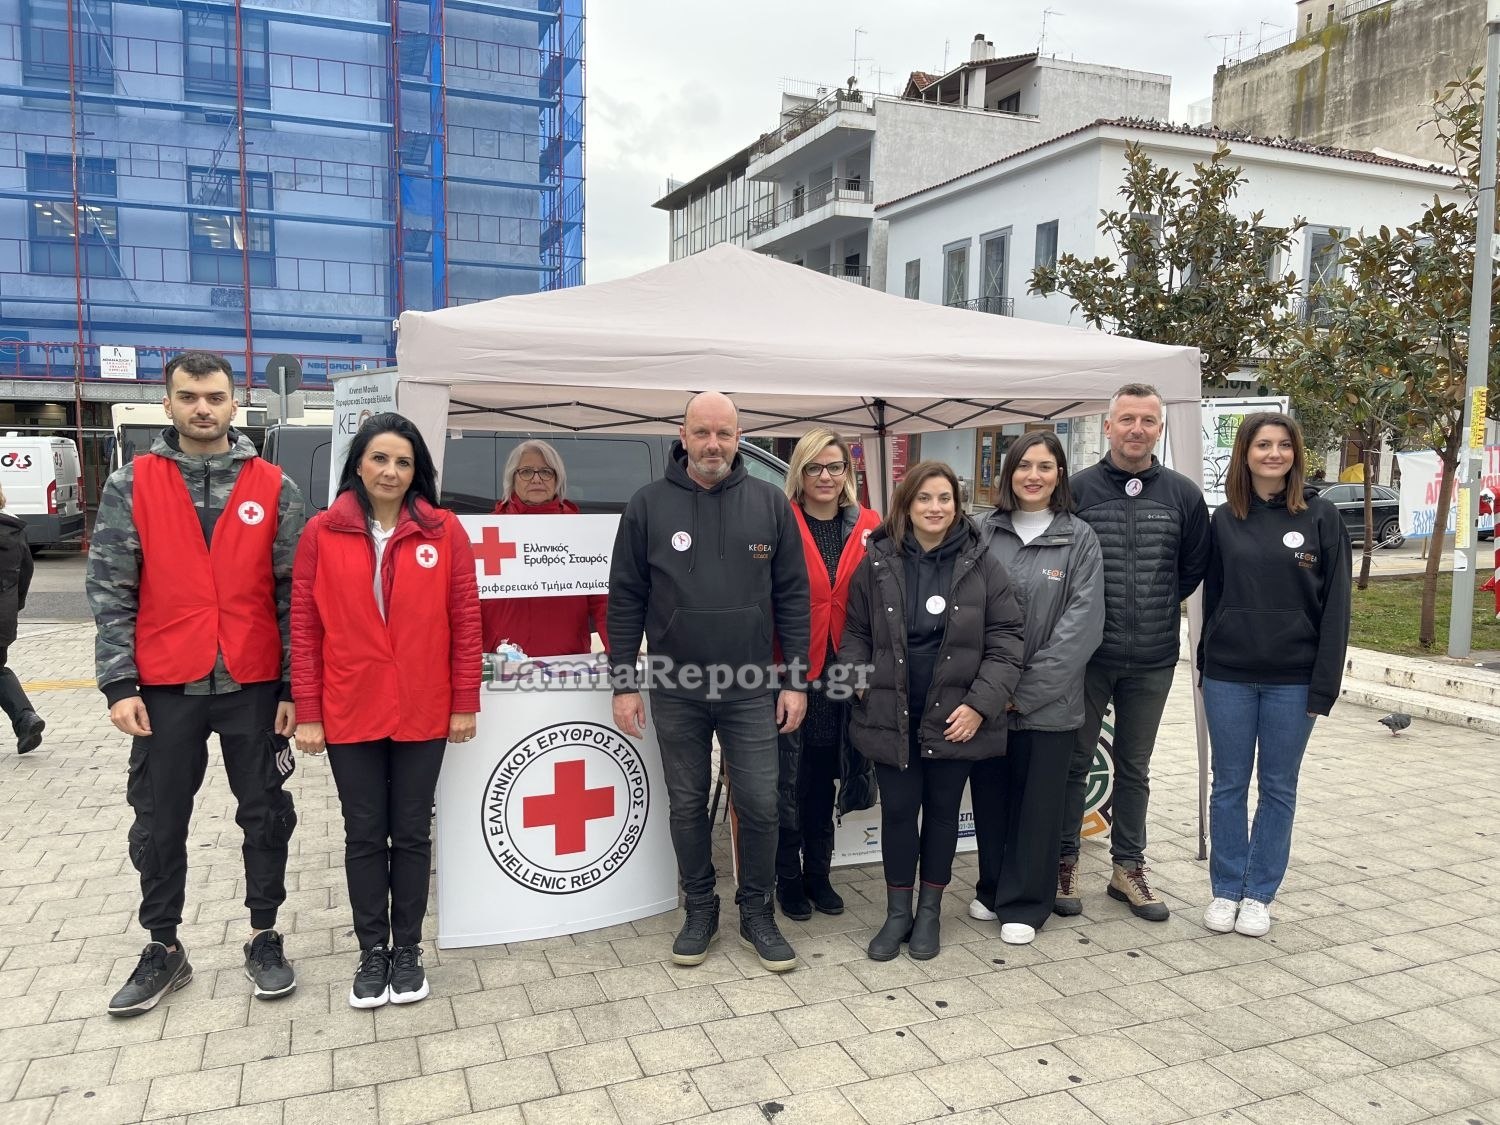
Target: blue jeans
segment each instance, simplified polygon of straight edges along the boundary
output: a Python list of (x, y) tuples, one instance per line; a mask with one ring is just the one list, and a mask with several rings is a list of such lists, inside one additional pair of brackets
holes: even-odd
[(774, 695), (767, 694), (741, 700), (711, 702), (675, 696), (657, 690), (648, 696), (651, 721), (655, 724), (669, 805), (670, 832), (684, 895), (690, 901), (700, 901), (714, 894), (716, 877), (712, 856), (712, 830), (708, 810), (712, 738), (717, 734), (729, 782), (728, 793), (737, 823), (739, 887), (734, 901), (754, 907), (769, 905), (774, 884), (778, 831), (777, 791), (779, 762)]
[[(1262, 684), (1222, 681), (1203, 676), (1202, 693), (1212, 749), (1212, 785), (1210, 801), (1210, 873), (1213, 896), (1239, 901), (1243, 897), (1266, 903), (1272, 902), (1287, 869), (1301, 762), (1315, 719), (1307, 714), (1308, 684)], [(1257, 776), (1258, 802), (1253, 824), (1247, 827), (1247, 804), (1252, 768)]]

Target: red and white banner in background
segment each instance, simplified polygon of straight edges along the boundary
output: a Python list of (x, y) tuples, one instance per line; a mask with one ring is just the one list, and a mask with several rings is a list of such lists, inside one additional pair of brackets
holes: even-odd
[(617, 515), (558, 514), (554, 515), (506, 515), (464, 515), (459, 517), (472, 543), (480, 599), (607, 594), (611, 554), (619, 520)]
[[(1424, 538), (1430, 536), (1436, 521), (1437, 502), (1442, 480), (1442, 465), (1436, 452), (1428, 451), (1396, 453), (1401, 474), (1400, 493), (1400, 521), (1402, 534), (1409, 538)], [(1495, 497), (1500, 494), (1500, 446), (1487, 446), (1485, 450), (1479, 525), (1482, 530), (1491, 530), (1495, 524)], [(1445, 535), (1451, 537), (1454, 531), (1457, 505), (1450, 501)]]

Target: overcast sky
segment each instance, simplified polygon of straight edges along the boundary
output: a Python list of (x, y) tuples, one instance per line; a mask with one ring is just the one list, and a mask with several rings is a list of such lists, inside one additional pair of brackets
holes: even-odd
[[(1053, 7), (1046, 21), (1046, 53), (1088, 62), (1166, 74), (1172, 78), (1172, 115), (1181, 121), (1189, 104), (1211, 96), (1213, 74), (1227, 50), (1250, 49), (1262, 38), (1284, 42), (1295, 17), (1295, 0), (965, 0), (863, 0), (848, 4), (818, 0), (592, 0), (587, 9), (587, 279), (600, 282), (667, 262), (667, 214), (650, 206), (665, 193), (667, 178), (690, 179), (776, 126), (783, 80), (837, 86), (856, 73), (862, 89), (898, 93), (911, 70), (942, 71), (946, 49), (949, 68), (966, 59), (973, 35), (983, 32), (1001, 56), (1036, 50), (1041, 39), (1044, 7)], [(854, 66), (856, 26), (860, 61)]]

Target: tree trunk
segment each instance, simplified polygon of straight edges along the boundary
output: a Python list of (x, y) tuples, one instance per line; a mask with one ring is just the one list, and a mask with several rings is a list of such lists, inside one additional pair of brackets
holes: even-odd
[(1362, 591), (1367, 589), (1372, 565), (1374, 542), (1372, 476), (1375, 471), (1368, 444), (1363, 445), (1362, 459), (1364, 468), (1363, 481), (1363, 514), (1364, 534), (1360, 568), (1356, 587)]
[(1425, 648), (1431, 648), (1437, 639), (1435, 631), (1437, 583), (1448, 514), (1457, 473), (1458, 456), (1463, 437), (1461, 421), (1454, 421), (1443, 449), (1438, 451), (1443, 469), (1423, 583), (1419, 632), (1419, 643)]

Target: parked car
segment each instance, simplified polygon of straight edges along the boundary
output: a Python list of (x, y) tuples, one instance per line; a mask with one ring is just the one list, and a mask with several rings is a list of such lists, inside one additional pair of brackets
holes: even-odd
[[(1311, 482), (1321, 490), (1321, 495), (1339, 510), (1353, 542), (1362, 543), (1365, 529), (1363, 483)], [(1399, 493), (1393, 488), (1372, 484), (1372, 521), (1375, 547), (1401, 547), (1405, 541), (1400, 529), (1399, 510)]]
[[(516, 444), (533, 437), (549, 442), (559, 451), (567, 471), (568, 495), (585, 514), (620, 513), (637, 488), (665, 474), (673, 438), (666, 435), (487, 432), (465, 430), (462, 437), (446, 439), (441, 484), (441, 504), (460, 514), (489, 514), (494, 508), (505, 461)], [(327, 507), (332, 446), (331, 427), (280, 425), (267, 429), (263, 455), (288, 473), (302, 490), (308, 517)], [(757, 446), (743, 440), (739, 446), (749, 473), (782, 489), (786, 478), (787, 464)]]

